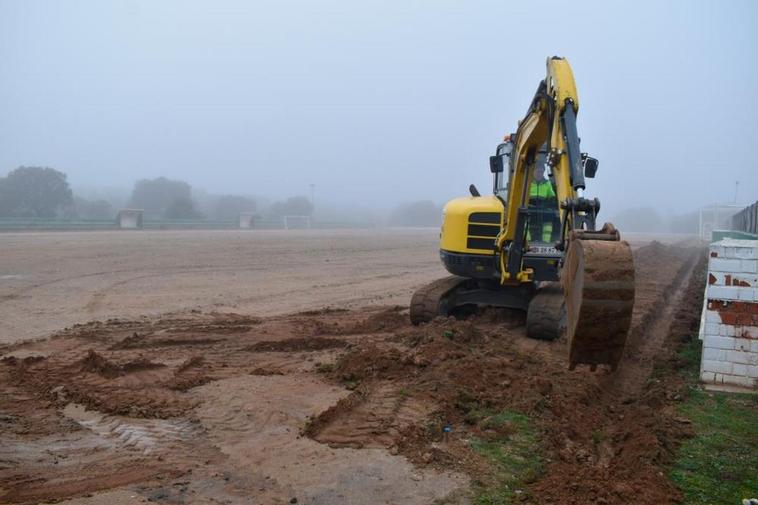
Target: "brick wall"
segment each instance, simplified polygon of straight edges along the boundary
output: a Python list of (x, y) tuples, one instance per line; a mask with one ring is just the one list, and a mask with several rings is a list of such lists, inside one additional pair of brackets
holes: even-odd
[(701, 322), (701, 332), (703, 349), (700, 374), (702, 382), (714, 384), (725, 384), (755, 388), (758, 384), (758, 241), (725, 239), (711, 244), (705, 300), (704, 316)]

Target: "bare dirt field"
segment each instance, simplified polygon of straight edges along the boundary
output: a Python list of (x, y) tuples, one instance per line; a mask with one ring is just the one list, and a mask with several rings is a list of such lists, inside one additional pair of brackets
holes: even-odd
[[(617, 372), (566, 369), (566, 343), (526, 340), (518, 315), (489, 310), (465, 320), (440, 318), (419, 328), (409, 325), (406, 307), (412, 289), (443, 274), (436, 257), (436, 234), (432, 229), (377, 232), (298, 232), (284, 238), (278, 232), (143, 234), (49, 234), (1, 236), (5, 275), (0, 304), (5, 343), (0, 349), (0, 503), (32, 503), (67, 500), (73, 503), (305, 503), (310, 504), (469, 503), (474, 493), (502, 477), (487, 458), (472, 449), (472, 442), (519, 436), (516, 426), (492, 424), (492, 414), (506, 410), (527, 415), (536, 430), (535, 453), (545, 454), (538, 471), (513, 493), (524, 503), (673, 503), (680, 497), (663, 472), (673, 447), (690, 429), (677, 418), (673, 406), (679, 384), (675, 374), (660, 374), (661, 368), (675, 367), (674, 338), (697, 324), (702, 293), (703, 250), (692, 245), (637, 244), (635, 310), (625, 358)], [(30, 342), (16, 341), (51, 333), (51, 337)]]
[[(0, 344), (41, 337), (76, 323), (115, 317), (136, 317), (197, 309), (270, 315), (327, 307), (351, 308), (380, 304), (405, 304), (416, 287), (446, 274), (438, 259), (438, 230), (430, 228), (413, 229), (249, 231), (129, 231), (0, 233)], [(650, 237), (641, 235), (624, 236), (635, 246), (650, 242)]]
[(379, 230), (203, 231), (0, 233), (0, 343), (45, 336), (71, 324), (112, 317), (136, 317), (193, 309), (229, 311), (270, 315), (329, 306), (347, 308), (372, 304), (405, 303), (416, 286), (445, 274), (437, 255), (438, 229)]

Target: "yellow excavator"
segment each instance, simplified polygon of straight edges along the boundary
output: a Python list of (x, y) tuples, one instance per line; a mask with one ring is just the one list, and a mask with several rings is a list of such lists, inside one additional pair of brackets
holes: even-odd
[[(490, 158), (490, 169), (493, 175), (493, 195), (482, 196), (473, 185), (469, 188), (471, 196), (452, 200), (444, 207), (440, 241), (440, 257), (446, 269), (453, 275), (436, 281), (416, 291), (411, 300), (410, 318), (415, 325), (441, 316), (464, 314), (477, 307), (491, 306), (525, 310), (527, 337), (552, 340), (565, 335), (568, 341), (570, 369), (584, 363), (595, 370), (598, 365), (606, 365), (615, 370), (621, 359), (631, 320), (634, 300), (634, 265), (630, 246), (610, 223), (605, 223), (598, 231), (595, 221), (601, 205), (598, 199), (584, 197), (585, 179), (595, 177), (599, 161), (581, 152), (576, 120), (579, 102), (572, 70), (567, 59), (551, 56), (547, 61), (547, 75), (540, 83), (527, 112), (514, 134), (508, 135)], [(538, 180), (544, 186), (547, 180), (550, 187), (540, 195), (533, 189)]]

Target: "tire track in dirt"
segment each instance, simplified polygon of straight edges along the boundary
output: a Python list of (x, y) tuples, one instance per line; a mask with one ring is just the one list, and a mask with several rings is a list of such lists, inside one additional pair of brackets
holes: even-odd
[(100, 437), (111, 442), (116, 446), (135, 450), (146, 456), (157, 453), (167, 452), (176, 447), (179, 442), (184, 441), (200, 433), (196, 424), (188, 420), (136, 419), (109, 415), (86, 409), (83, 405), (70, 403), (62, 411), (63, 415), (96, 434)]
[(331, 446), (360, 448), (369, 447), (392, 448), (396, 443), (402, 432), (423, 421), (435, 410), (435, 406), (409, 397), (404, 385), (388, 382), (379, 384), (367, 390), (356, 392), (319, 416), (319, 423), (310, 424), (307, 432), (313, 434), (312, 439)]
[(685, 288), (691, 279), (699, 258), (703, 251), (695, 248), (687, 255), (672, 281), (663, 291), (662, 295), (657, 298), (654, 306), (636, 327), (630, 331), (627, 354), (634, 353), (634, 359), (626, 359), (613, 378), (608, 394), (613, 395), (619, 394), (626, 395), (639, 393), (652, 372), (656, 357), (663, 345), (674, 322), (674, 314), (686, 300), (683, 298), (688, 294)]

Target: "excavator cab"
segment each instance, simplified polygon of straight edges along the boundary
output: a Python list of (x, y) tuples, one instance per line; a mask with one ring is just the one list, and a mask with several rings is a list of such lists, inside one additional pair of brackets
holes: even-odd
[[(527, 244), (530, 244), (528, 250), (539, 251), (544, 251), (549, 248), (554, 249), (555, 244), (560, 238), (560, 217), (555, 189), (556, 185), (553, 173), (547, 170), (546, 161), (546, 147), (544, 146), (538, 153), (535, 164), (535, 176), (528, 204), (528, 219), (525, 231)], [(514, 147), (511, 135), (507, 135), (503, 143), (497, 146), (495, 155), (490, 157), (490, 168), (493, 175), (493, 194), (505, 204), (508, 198), (508, 186), (511, 169), (511, 161), (510, 157)], [(537, 176), (537, 172), (543, 174), (541, 178)]]
[(544, 148), (539, 151), (536, 158), (533, 178), (529, 191), (526, 233), (527, 252), (532, 251), (546, 251), (550, 249), (555, 249), (555, 244), (560, 240), (560, 218), (558, 202), (556, 194), (556, 185), (554, 177), (545, 164), (546, 152)]

